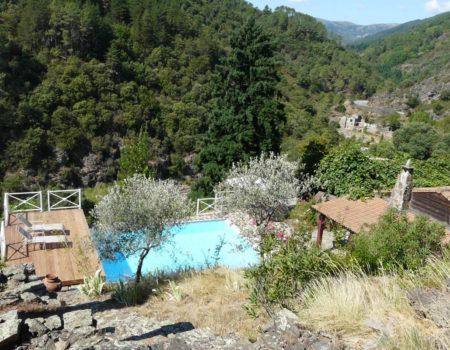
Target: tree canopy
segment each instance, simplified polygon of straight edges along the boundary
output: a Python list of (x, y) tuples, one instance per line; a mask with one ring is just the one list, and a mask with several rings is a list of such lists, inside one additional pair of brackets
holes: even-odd
[[(151, 140), (151, 161), (158, 170), (157, 176), (183, 178), (196, 176), (200, 169), (203, 173), (222, 174), (223, 169), (214, 162), (214, 153), (223, 154), (225, 169), (239, 157), (257, 156), (260, 151), (278, 151), (282, 138), (288, 138), (293, 147), (305, 137), (304, 128), (335, 133), (328, 125), (329, 110), (341, 97), (337, 94), (366, 96), (373, 93), (377, 81), (371, 70), (357, 55), (347, 51), (328, 38), (324, 26), (311, 17), (298, 13), (287, 7), (261, 11), (242, 0), (209, 1), (191, 0), (176, 1), (140, 0), (133, 1), (35, 0), (8, 0), (0, 3), (0, 183), (22, 183), (26, 190), (44, 185), (64, 187), (77, 186), (92, 186), (99, 182), (111, 182), (117, 178), (124, 143), (144, 128)], [(224, 141), (226, 147), (216, 140), (226, 131), (226, 127), (232, 127), (231, 134), (241, 136)], [(206, 150), (200, 163), (193, 162), (207, 145), (211, 146), (208, 157)], [(226, 114), (235, 114), (237, 119), (230, 124)], [(283, 132), (283, 124), (286, 117), (287, 135)], [(238, 36), (238, 32), (250, 34), (246, 37)], [(217, 134), (210, 130), (215, 122)], [(249, 86), (241, 83), (248, 80)], [(245, 67), (238, 64), (241, 59)]]
[(213, 78), (213, 86), (214, 106), (208, 118), (208, 129), (205, 140), (205, 144), (199, 156), (204, 178), (199, 185), (204, 192), (212, 191), (210, 184), (219, 182), (234, 162), (247, 160), (258, 155), (262, 152), (278, 152), (280, 148), (283, 126), (285, 119), (283, 106), (279, 100), (280, 93), (277, 87), (279, 78), (275, 65), (274, 53), (275, 45), (273, 41), (260, 25), (256, 24), (255, 18), (251, 17), (246, 23), (233, 34), (230, 41), (231, 51), (221, 64), (216, 67), (216, 72)]
[(180, 186), (169, 180), (156, 180), (137, 174), (132, 177), (124, 180), (122, 184), (115, 184), (95, 207), (93, 211), (96, 226), (93, 237), (101, 255), (108, 259), (114, 260), (118, 259), (117, 253), (121, 253), (127, 256), (138, 254), (139, 258), (135, 277), (136, 283), (141, 280), (143, 262), (150, 250), (159, 247), (167, 241), (175, 228), (182, 225), (182, 221), (189, 216), (191, 206), (186, 196), (181, 190)]

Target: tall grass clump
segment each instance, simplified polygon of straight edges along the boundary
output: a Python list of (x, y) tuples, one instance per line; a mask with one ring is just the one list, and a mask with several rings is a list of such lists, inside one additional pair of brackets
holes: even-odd
[(352, 334), (363, 335), (371, 332), (370, 328), (365, 324), (365, 320), (376, 320), (384, 322), (401, 314), (400, 318), (415, 319), (415, 314), (406, 297), (406, 293), (392, 276), (386, 275), (372, 277), (362, 273), (344, 272), (338, 276), (320, 278), (313, 281), (303, 290), (300, 299), (300, 314), (312, 324), (320, 329), (324, 329), (341, 334)]
[(317, 279), (311, 282), (303, 291), (298, 300), (297, 308), (300, 318), (308, 321), (308, 325), (316, 329), (334, 333), (348, 340), (369, 341), (377, 349), (395, 350), (404, 349), (448, 349), (450, 344), (450, 337), (444, 330), (438, 327), (428, 320), (423, 320), (417, 316), (407, 297), (408, 290), (403, 283), (402, 277), (394, 273), (387, 273), (376, 276), (370, 276), (363, 272), (357, 273), (345, 272), (337, 276), (331, 276)]
[(435, 288), (441, 290), (447, 289), (448, 279), (450, 276), (450, 252), (449, 248), (445, 248), (443, 251), (441, 256), (430, 256), (426, 261), (426, 265), (415, 271), (398, 271), (399, 276), (399, 280), (405, 289), (422, 288)]
[(407, 326), (400, 326), (397, 330), (394, 335), (382, 337), (379, 342), (379, 349), (388, 350), (409, 350), (413, 349), (428, 350), (446, 350), (450, 348), (450, 341), (445, 334), (430, 334), (415, 327)]

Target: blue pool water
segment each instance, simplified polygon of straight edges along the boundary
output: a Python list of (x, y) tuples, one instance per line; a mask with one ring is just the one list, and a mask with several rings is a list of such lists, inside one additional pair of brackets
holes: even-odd
[[(215, 221), (190, 222), (175, 230), (169, 241), (164, 244), (160, 249), (149, 252), (143, 263), (143, 273), (155, 273), (159, 271), (172, 272), (184, 268), (201, 269), (215, 264), (216, 257), (218, 265), (233, 268), (241, 268), (258, 263), (258, 255), (248, 242), (238, 233), (236, 229), (223, 220), (213, 220)], [(112, 282), (132, 277), (136, 269), (139, 255), (137, 254), (126, 258), (122, 255), (118, 255), (118, 259), (114, 261), (108, 260), (102, 261), (107, 281)]]

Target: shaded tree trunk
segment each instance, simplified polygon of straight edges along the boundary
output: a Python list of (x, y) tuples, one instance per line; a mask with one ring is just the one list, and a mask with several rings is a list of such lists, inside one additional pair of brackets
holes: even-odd
[(150, 248), (146, 248), (142, 250), (140, 254), (136, 272), (135, 277), (135, 283), (139, 283), (141, 281), (142, 273), (142, 268), (143, 262), (145, 258), (149, 252)]

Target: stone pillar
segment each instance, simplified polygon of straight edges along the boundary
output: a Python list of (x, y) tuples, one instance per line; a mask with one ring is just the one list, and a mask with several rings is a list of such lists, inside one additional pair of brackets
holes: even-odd
[(413, 187), (413, 177), (412, 179), (413, 169), (409, 159), (405, 165), (404, 165), (402, 170), (397, 179), (397, 181), (392, 191), (389, 201), (389, 206), (398, 210), (401, 211), (408, 209), (410, 200), (411, 200)]

